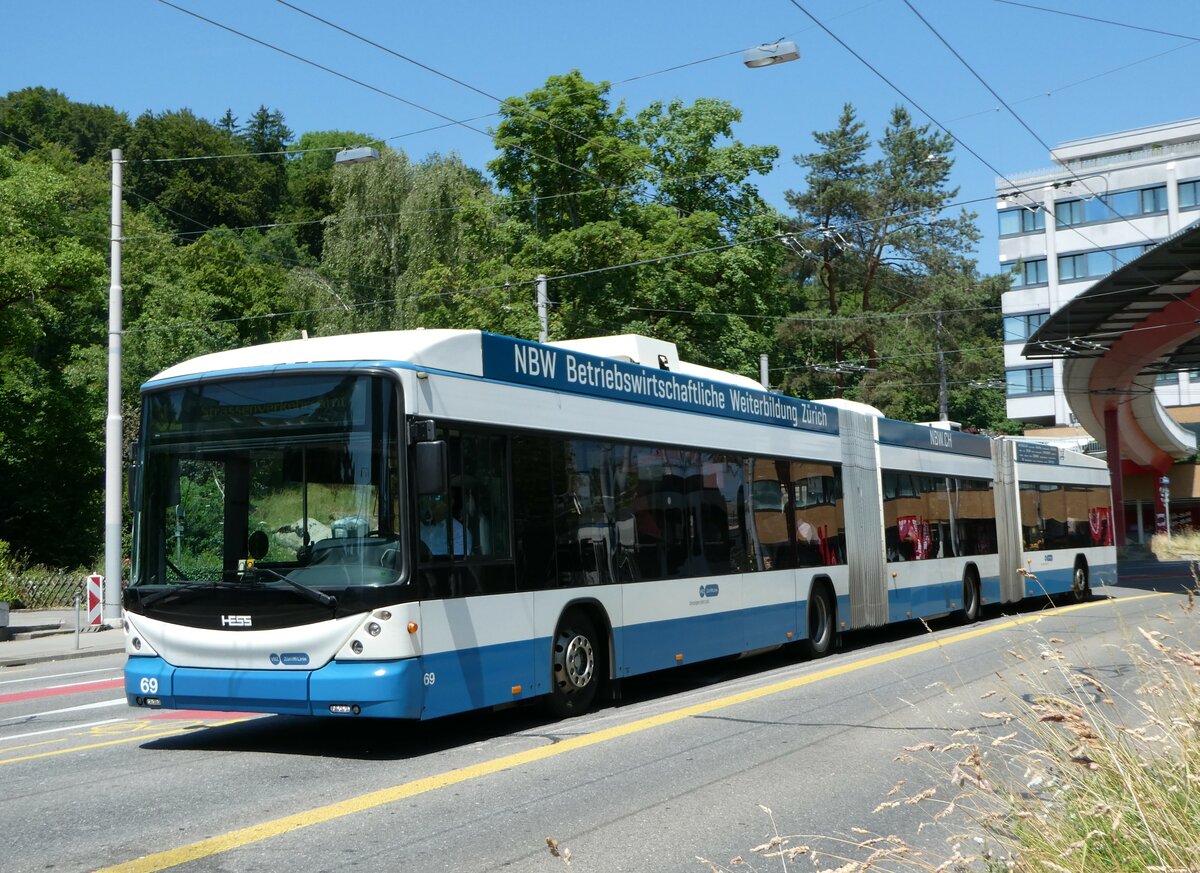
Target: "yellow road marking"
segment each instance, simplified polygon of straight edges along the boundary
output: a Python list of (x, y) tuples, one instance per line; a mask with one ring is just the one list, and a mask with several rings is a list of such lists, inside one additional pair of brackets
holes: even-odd
[[(382, 806), (401, 800), (547, 759), (686, 719), (767, 697), (800, 687), (1039, 620), (1045, 617), (1092, 607), (1098, 603), (1082, 603), (1010, 619), (998, 624), (959, 633), (941, 640), (928, 641), (888, 653), (873, 656), (813, 673), (563, 740), (559, 742), (386, 788), (338, 802), (233, 831), (177, 848), (156, 853), (96, 871), (100, 873), (152, 873), (215, 855), (297, 830)], [(1121, 598), (1122, 603), (1166, 595), (1161, 592)]]
[[(110, 746), (148, 740), (187, 732), (196, 729), (190, 725), (162, 732), (152, 733), (139, 733), (133, 736), (120, 739), (99, 742), (10, 758), (0, 759), (0, 765), (4, 765), (43, 758), (90, 750)], [(241, 721), (246, 719), (235, 719), (231, 720), (208, 723), (204, 727), (216, 727)]]

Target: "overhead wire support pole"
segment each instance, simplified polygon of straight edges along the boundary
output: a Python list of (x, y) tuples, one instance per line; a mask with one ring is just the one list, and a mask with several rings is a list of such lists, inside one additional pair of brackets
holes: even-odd
[(543, 274), (539, 274), (536, 278), (536, 302), (539, 326), (539, 342), (544, 343), (548, 342), (548, 302), (547, 277)]
[(122, 181), (124, 160), (122, 149), (113, 149), (110, 236), (110, 266), (107, 405), (105, 453), (105, 554), (102, 616), (106, 623), (116, 623), (121, 616), (122, 546), (123, 515), (122, 510), (122, 454), (123, 426), (121, 410), (122, 322)]

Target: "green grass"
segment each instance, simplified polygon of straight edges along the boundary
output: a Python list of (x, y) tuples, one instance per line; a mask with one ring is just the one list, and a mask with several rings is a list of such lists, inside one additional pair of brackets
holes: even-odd
[[(1064, 640), (1044, 637), (1033, 629), (1029, 646), (1008, 651), (1020, 664), (1016, 677), (978, 713), (991, 727), (957, 731), (948, 742), (921, 742), (905, 747), (898, 757), (931, 775), (932, 784), (921, 792), (896, 785), (874, 812), (912, 806), (929, 812), (917, 834), (881, 835), (854, 827), (841, 836), (781, 835), (768, 809), (774, 838), (724, 865), (697, 858), (711, 873), (735, 873), (739, 870), (823, 870), (827, 873), (866, 873), (870, 871), (1014, 871), (1018, 873), (1192, 873), (1200, 870), (1200, 650), (1195, 649), (1197, 614), (1192, 593), (1176, 613), (1156, 615), (1154, 627), (1128, 628), (1125, 650), (1133, 665), (1120, 664), (1121, 692), (1093, 665), (1071, 664), (1060, 647)], [(930, 834), (918, 836), (927, 826), (952, 835), (944, 850)]]

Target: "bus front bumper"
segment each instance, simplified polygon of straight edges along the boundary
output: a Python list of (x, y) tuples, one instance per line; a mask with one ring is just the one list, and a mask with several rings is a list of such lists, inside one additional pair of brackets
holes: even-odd
[(125, 668), (125, 688), (128, 704), (138, 707), (329, 716), (358, 716), (417, 719), (421, 715), (423, 691), (421, 667), (418, 658), (393, 661), (334, 661), (316, 670), (233, 670), (175, 667), (158, 657), (134, 657), (130, 657)]

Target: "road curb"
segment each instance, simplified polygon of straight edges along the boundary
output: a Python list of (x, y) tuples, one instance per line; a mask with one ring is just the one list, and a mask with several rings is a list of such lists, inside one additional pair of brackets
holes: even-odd
[(88, 657), (122, 653), (124, 649), (123, 643), (120, 647), (109, 649), (88, 649), (84, 650), (31, 655), (26, 657), (16, 657), (8, 658), (0, 657), (0, 668), (22, 666), (33, 664), (65, 660), (73, 660)]

